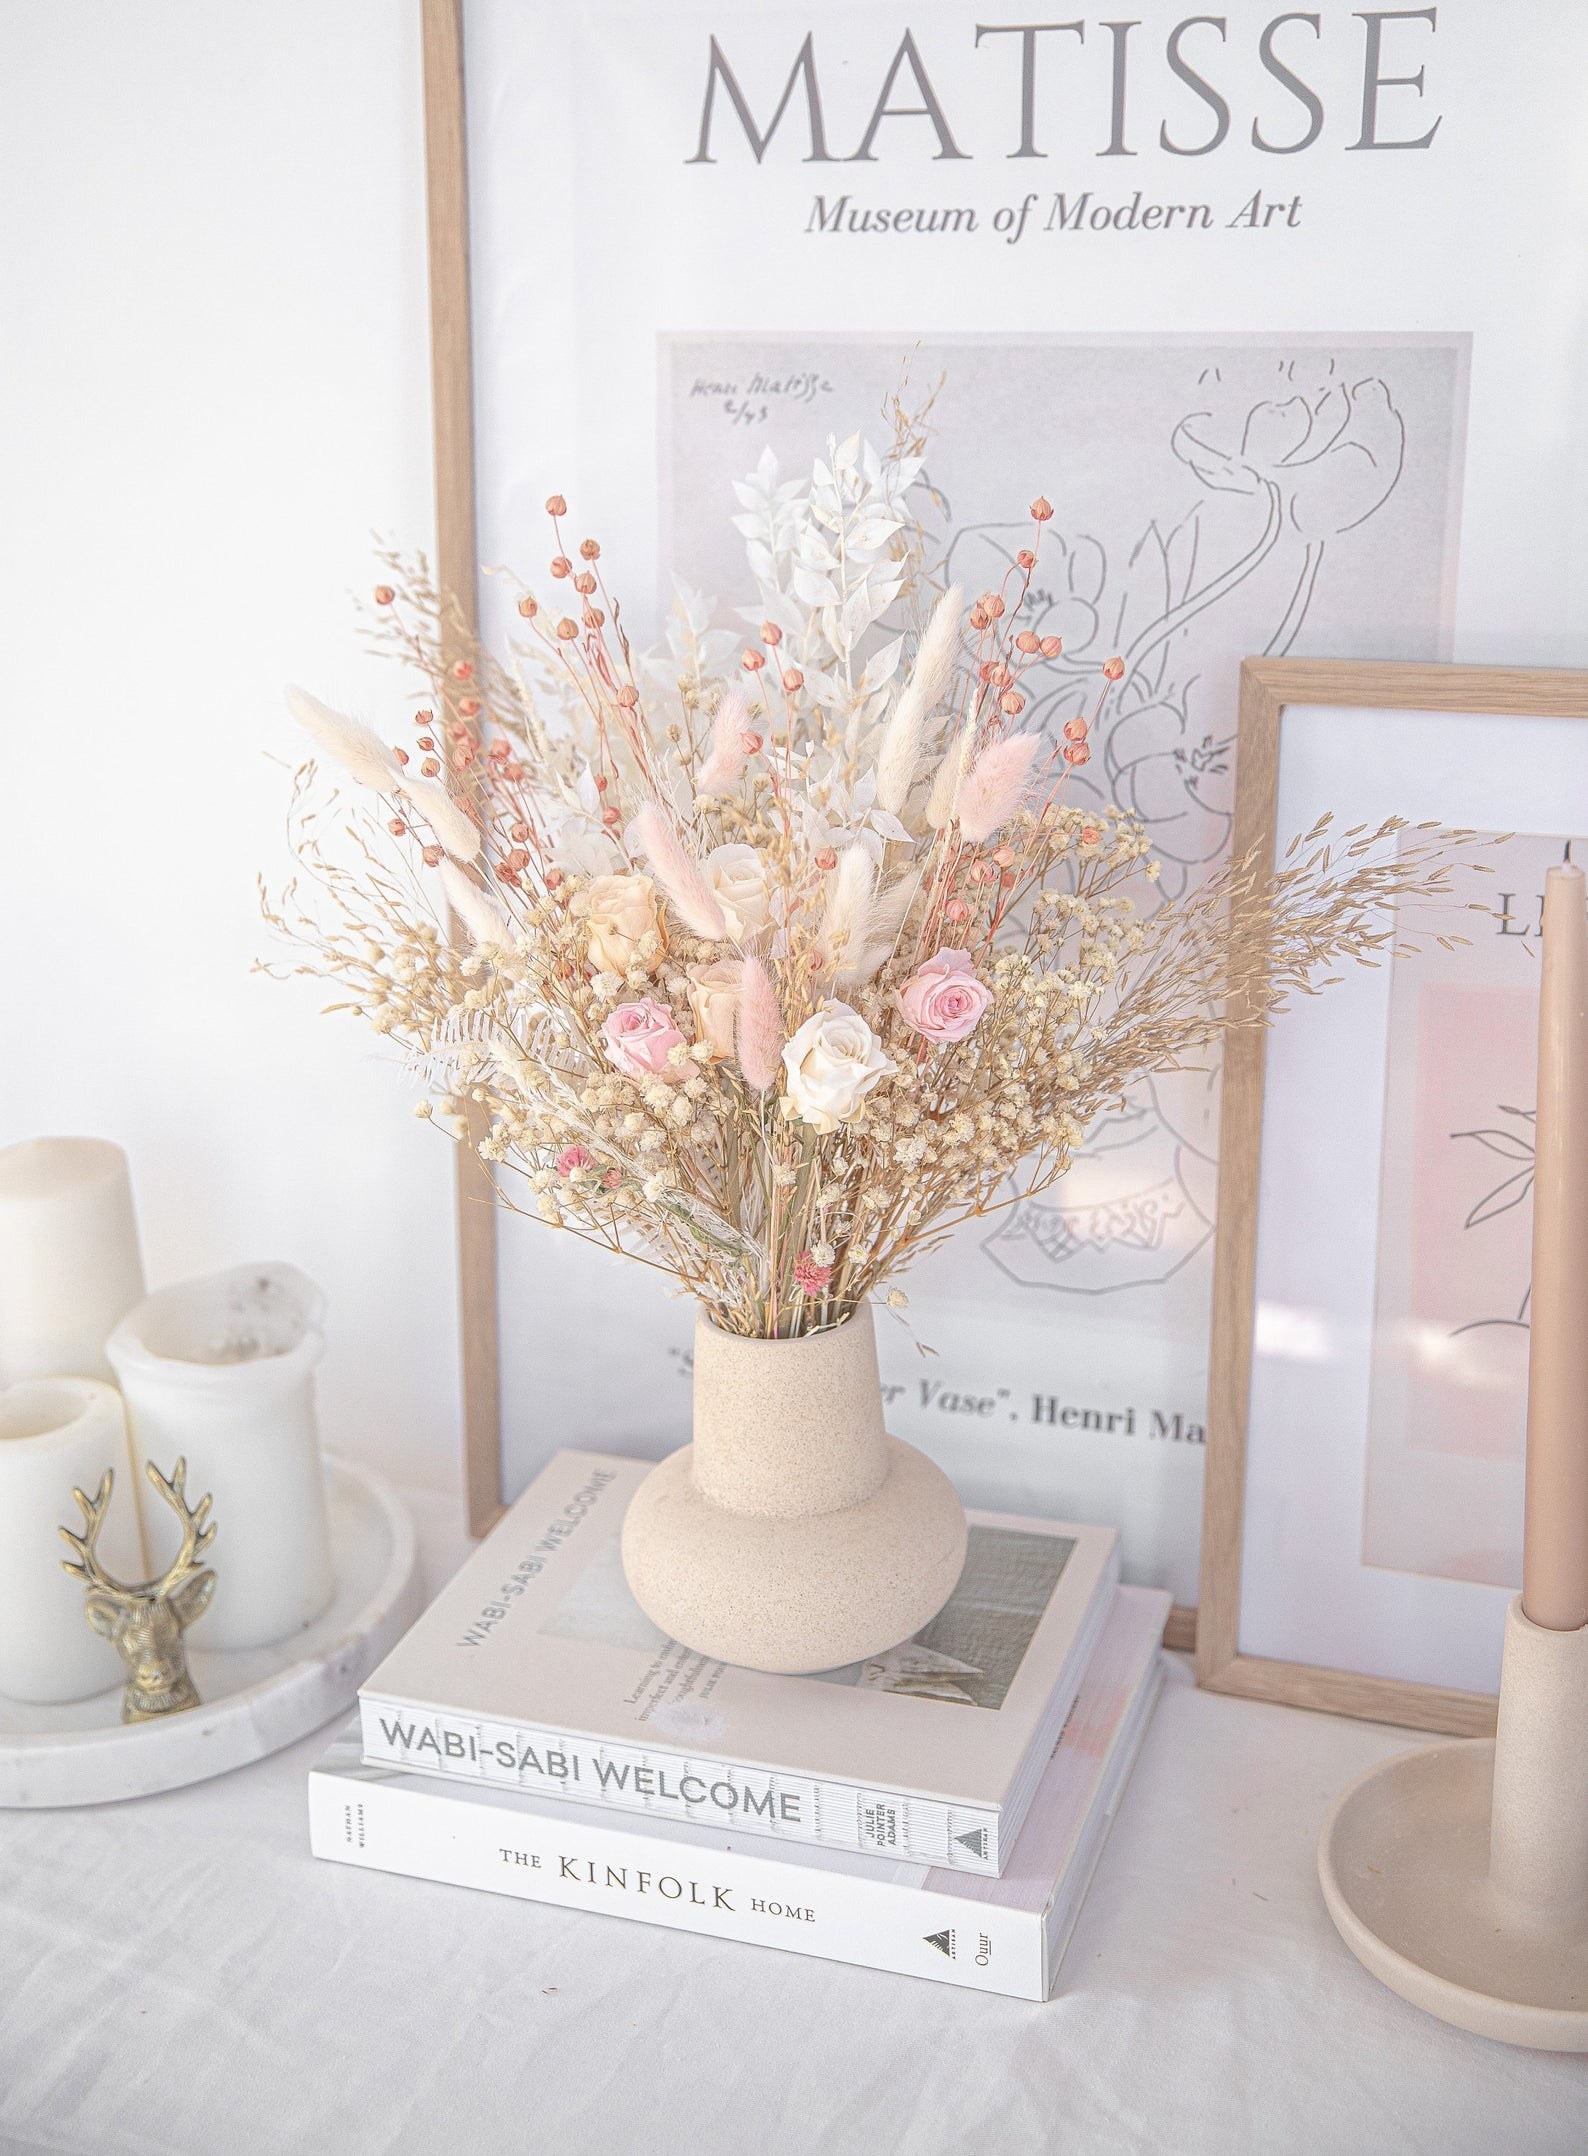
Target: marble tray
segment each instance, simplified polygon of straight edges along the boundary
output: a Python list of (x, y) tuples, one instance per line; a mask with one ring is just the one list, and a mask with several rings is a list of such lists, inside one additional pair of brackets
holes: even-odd
[(329, 1609), (312, 1626), (276, 1646), (232, 1653), (205, 1653), (196, 1628), (188, 1659), (202, 1705), (146, 1724), (120, 1723), (121, 1687), (82, 1701), (45, 1707), (0, 1698), (0, 1807), (60, 1807), (137, 1797), (196, 1782), (263, 1757), (350, 1711), (358, 1686), (417, 1616), (422, 1599), (413, 1523), (390, 1485), (372, 1470), (330, 1457), (325, 1464), (337, 1592)]

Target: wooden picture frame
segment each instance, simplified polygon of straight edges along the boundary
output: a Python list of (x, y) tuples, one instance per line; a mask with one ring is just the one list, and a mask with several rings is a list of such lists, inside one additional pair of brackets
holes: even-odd
[[(468, 190), (463, 62), (462, 0), (421, 0), (421, 20), (431, 333), (437, 584), (456, 604), (469, 629), (477, 629), (478, 555), (476, 534)], [(501, 1477), (501, 1397), (497, 1302), (497, 1222), (488, 1171), (470, 1145), (456, 1147), (455, 1183), (459, 1261), (460, 1329), (466, 1512), (469, 1534), (483, 1536), (504, 1511)]]
[[(1241, 1653), (1239, 1643), (1243, 1537), (1258, 1245), (1259, 1176), (1268, 1036), (1261, 1028), (1233, 1032), (1225, 1041), (1207, 1449), (1197, 1640), (1197, 1679), (1207, 1689), (1469, 1737), (1494, 1733), (1496, 1701), (1487, 1695)], [(1574, 718), (1588, 717), (1588, 673), (1443, 664), (1251, 659), (1241, 669), (1234, 844), (1236, 857), (1253, 854), (1260, 873), (1273, 868), (1283, 718), (1287, 706), (1361, 707), (1391, 710)]]

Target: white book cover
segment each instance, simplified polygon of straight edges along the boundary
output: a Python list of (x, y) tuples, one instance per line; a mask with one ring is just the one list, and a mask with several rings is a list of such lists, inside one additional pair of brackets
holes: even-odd
[(1001, 1878), (794, 1843), (771, 1850), (760, 1837), (660, 1816), (639, 1822), (549, 1798), (478, 1784), (449, 1783), (363, 1761), (356, 1724), (348, 1727), (309, 1778), (312, 1853), (333, 1861), (638, 1920), (1030, 1999), (1047, 1999), (1156, 1697), (1163, 1669), (1159, 1645), (1170, 1598), (1162, 1591), (1121, 1587)]
[(769, 1675), (710, 1660), (663, 1636), (635, 1605), (622, 1574), (619, 1535), (628, 1500), (649, 1468), (626, 1458), (571, 1451), (558, 1454), (360, 1690), (363, 1752), (369, 1762), (563, 1797), (598, 1806), (995, 1874), (1020, 1827), (1105, 1620), (1119, 1573), (1114, 1529), (972, 1513), (966, 1571), (945, 1609), (911, 1641), (860, 1664), (814, 1677)]

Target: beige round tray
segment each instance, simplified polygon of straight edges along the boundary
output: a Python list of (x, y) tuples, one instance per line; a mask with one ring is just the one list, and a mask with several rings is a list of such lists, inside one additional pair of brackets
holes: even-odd
[(125, 1726), (120, 1720), (121, 1688), (67, 1705), (40, 1706), (0, 1698), (0, 1807), (45, 1808), (106, 1802), (144, 1795), (196, 1782), (264, 1757), (349, 1711), (358, 1686), (417, 1616), (421, 1595), (413, 1522), (393, 1490), (378, 1473), (329, 1457), (325, 1463), (336, 1593), (330, 1607), (313, 1625), (277, 1646), (225, 1654), (205, 1652), (195, 1636), (188, 1662), (201, 1699), (200, 1707), (149, 1722)]

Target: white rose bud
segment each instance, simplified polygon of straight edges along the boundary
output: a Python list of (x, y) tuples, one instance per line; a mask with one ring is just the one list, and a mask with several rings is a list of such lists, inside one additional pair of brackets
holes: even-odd
[(853, 1118), (874, 1086), (897, 1068), (866, 1021), (846, 1003), (830, 1001), (800, 1026), (784, 1047), (785, 1097), (799, 1117), (820, 1132), (832, 1132)]
[(730, 939), (742, 943), (770, 920), (770, 888), (766, 865), (756, 848), (746, 843), (720, 845), (707, 854), (701, 865), (707, 883), (720, 906)]

